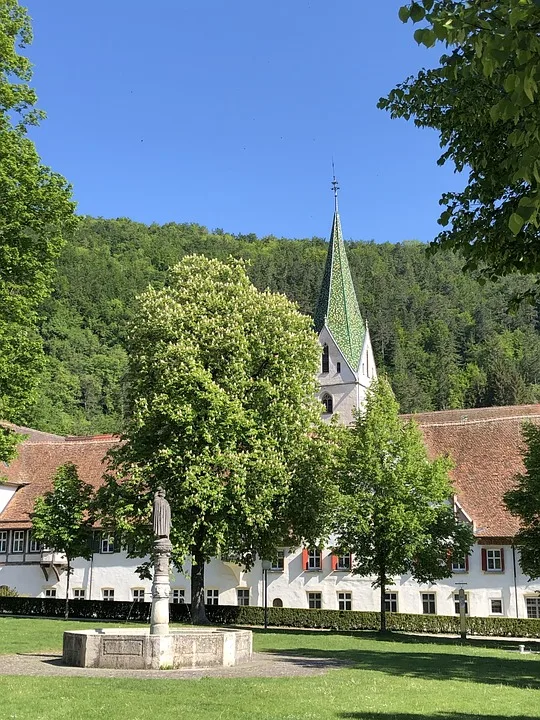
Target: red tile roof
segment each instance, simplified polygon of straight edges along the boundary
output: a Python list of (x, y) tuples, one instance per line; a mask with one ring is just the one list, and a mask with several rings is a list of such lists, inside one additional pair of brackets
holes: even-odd
[(450, 454), (455, 464), (452, 474), (459, 504), (474, 521), (476, 535), (480, 538), (511, 538), (519, 528), (519, 520), (508, 513), (502, 501), (503, 494), (514, 485), (514, 476), (523, 470), (521, 451), (523, 445), (521, 430), (522, 422), (529, 421), (540, 425), (540, 405), (510, 407), (482, 408), (471, 410), (456, 410), (417, 414), (411, 417), (419, 424), (431, 457)]
[[(401, 416), (405, 418), (412, 417), (420, 426), (430, 456), (450, 455), (456, 464), (452, 473), (458, 501), (464, 510), (474, 521), (476, 534), (479, 538), (491, 539), (512, 537), (518, 529), (518, 521), (505, 510), (502, 500), (503, 493), (512, 486), (514, 476), (523, 469), (520, 451), (522, 447), (521, 425), (526, 420), (540, 424), (540, 405), (520, 406), (443, 411)], [(77, 465), (81, 479), (98, 487), (107, 463), (103, 460), (108, 450), (120, 442), (116, 436), (98, 436), (86, 438), (65, 438), (25, 428), (19, 430), (30, 436), (20, 445), (18, 457), (6, 468), (0, 468), (0, 475), (13, 483), (22, 484), (0, 516), (0, 529), (31, 526), (30, 516), (36, 497), (50, 489), (53, 476), (59, 466), (69, 461)]]
[(19, 446), (18, 457), (7, 467), (0, 467), (0, 476), (12, 483), (29, 483), (18, 488), (0, 516), (0, 529), (30, 527), (31, 523), (29, 515), (33, 510), (35, 498), (51, 489), (53, 477), (58, 467), (69, 461), (74, 463), (78, 469), (79, 477), (84, 481), (98, 487), (106, 467), (105, 454), (119, 442), (118, 438), (108, 435), (107, 439), (93, 438), (78, 439), (73, 438), (67, 439), (57, 436), (51, 441), (45, 433), (35, 432)]

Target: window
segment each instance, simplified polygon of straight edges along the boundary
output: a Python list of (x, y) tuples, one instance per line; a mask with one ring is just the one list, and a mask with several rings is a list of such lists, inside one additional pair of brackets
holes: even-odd
[(42, 546), (41, 542), (36, 540), (35, 539), (31, 534), (29, 544), (29, 553), (37, 553), (41, 552)]
[(333, 412), (333, 400), (331, 395), (327, 393), (325, 393), (322, 397), (321, 401), (324, 407), (323, 413), (330, 414), (334, 413)]
[(351, 570), (351, 557), (349, 553), (344, 555), (339, 555), (337, 558), (337, 570)]
[(398, 598), (397, 592), (386, 592), (385, 595), (385, 610), (388, 612), (397, 612), (398, 605), (397, 600), (397, 596)]
[(74, 588), (73, 591), (73, 595), (74, 599), (82, 600), (85, 599), (85, 589), (83, 588)]
[(485, 569), (489, 572), (502, 572), (503, 568), (502, 551), (501, 549), (485, 549), (487, 563)]
[[(455, 614), (459, 615), (460, 614), (459, 593), (460, 592), (455, 592), (454, 595)], [(468, 595), (469, 594), (465, 593), (465, 614), (467, 615), (469, 614), (468, 609)]]
[(285, 554), (284, 550), (276, 550), (276, 557), (272, 559), (272, 563), (271, 570), (274, 571), (284, 571), (284, 560)]
[(135, 602), (144, 602), (145, 596), (145, 590), (140, 588), (136, 588), (132, 589), (132, 600)]
[(12, 550), (13, 553), (24, 553), (24, 541), (25, 531), (13, 531)]
[(206, 603), (209, 605), (218, 605), (219, 603), (219, 590), (217, 589), (207, 589), (206, 592)]
[(171, 599), (171, 604), (185, 604), (185, 590), (183, 589), (176, 588), (172, 590)]
[(275, 598), (272, 603), (272, 606), (275, 607), (283, 607), (283, 602), (281, 598)]
[(423, 614), (436, 614), (436, 604), (435, 593), (421, 593), (422, 603), (422, 610)]
[(7, 551), (7, 531), (0, 531), (0, 553), (6, 553)]
[(100, 548), (101, 554), (107, 554), (114, 553), (114, 535), (110, 534), (103, 534), (101, 538)]
[(491, 610), (491, 614), (502, 614), (503, 610), (502, 603), (502, 599), (494, 598), (493, 597), (490, 601)]
[(340, 373), (341, 371), (341, 363), (338, 361), (336, 364), (337, 373)]
[(310, 609), (321, 609), (322, 605), (322, 598), (320, 592), (308, 592), (308, 605)]
[(468, 564), (468, 558), (459, 559), (457, 558), (452, 560), (452, 573), (465, 573), (469, 571)]
[(102, 599), (105, 601), (114, 601), (114, 589), (112, 588), (103, 588), (102, 591)]
[(323, 348), (322, 357), (322, 373), (328, 373), (329, 371), (329, 349), (327, 344), (324, 344)]
[(540, 618), (540, 597), (526, 597), (526, 601), (527, 617), (531, 619), (534, 618)]
[(44, 596), (47, 598), (56, 598), (56, 588), (46, 588), (44, 591)]
[(249, 606), (250, 602), (249, 601), (249, 588), (237, 588), (237, 602), (238, 606)]
[(307, 570), (321, 570), (321, 551), (318, 549), (308, 549), (308, 557)]
[(352, 610), (352, 592), (338, 592), (338, 606), (339, 610), (343, 610), (344, 611), (348, 610)]

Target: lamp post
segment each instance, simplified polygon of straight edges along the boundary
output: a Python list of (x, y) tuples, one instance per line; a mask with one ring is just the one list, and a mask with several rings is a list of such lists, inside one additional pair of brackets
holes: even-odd
[(268, 626), (268, 572), (271, 568), (272, 564), (270, 560), (262, 560), (263, 577), (264, 585), (264, 629), (266, 630)]

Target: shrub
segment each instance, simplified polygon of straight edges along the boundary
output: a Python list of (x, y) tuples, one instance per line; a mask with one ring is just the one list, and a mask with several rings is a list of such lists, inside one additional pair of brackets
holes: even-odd
[[(267, 609), (269, 625), (275, 627), (326, 629), (341, 631), (376, 630), (380, 627), (379, 613), (375, 612), (288, 608), (271, 608)], [(150, 619), (151, 604), (144, 602), (128, 602), (93, 600), (70, 600), (72, 618), (104, 620), (121, 622), (136, 621), (148, 623)], [(468, 617), (467, 630), (470, 635), (540, 638), (540, 619), (527, 619), (484, 617)], [(395, 613), (387, 613), (387, 629), (412, 633), (444, 633), (459, 634), (459, 616), (423, 615)], [(64, 600), (48, 598), (4, 597), (0, 598), (0, 614), (48, 617), (64, 617)], [(210, 605), (205, 607), (208, 620), (214, 625), (264, 625), (264, 611), (263, 607)], [(170, 604), (170, 622), (190, 622), (190, 606), (185, 604)]]
[(0, 588), (0, 598), (3, 597), (18, 597), (18, 594), (16, 590), (6, 585), (1, 585)]

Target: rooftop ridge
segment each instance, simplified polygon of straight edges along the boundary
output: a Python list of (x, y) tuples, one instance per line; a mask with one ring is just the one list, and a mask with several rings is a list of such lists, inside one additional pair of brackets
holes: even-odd
[[(459, 426), (481, 424), (505, 421), (514, 420), (528, 420), (536, 418), (540, 422), (540, 414), (528, 414), (526, 415), (512, 415), (497, 417), (493, 417), (470, 420), (439, 422), (432, 423), (428, 422), (417, 422), (418, 427), (438, 427)], [(414, 420), (414, 414), (407, 414), (405, 418)]]

